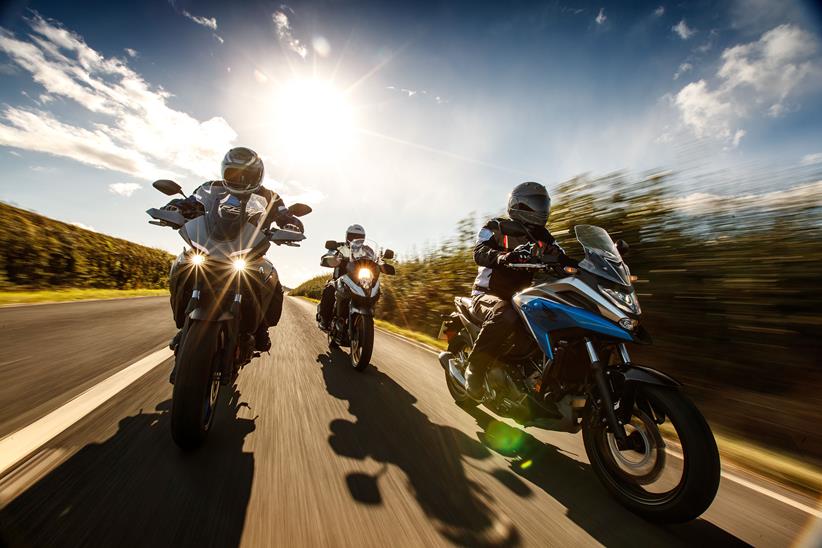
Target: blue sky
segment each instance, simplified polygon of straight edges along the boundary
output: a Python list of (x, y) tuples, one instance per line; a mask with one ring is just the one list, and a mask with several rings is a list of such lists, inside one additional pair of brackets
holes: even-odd
[[(310, 239), (301, 250), (276, 250), (271, 253), (286, 283), (293, 284), (316, 272), (324, 240), (341, 236), (348, 223), (361, 222), (376, 241), (401, 251), (447, 236), (465, 213), (499, 211), (511, 186), (530, 178), (550, 187), (579, 173), (603, 174), (615, 170), (692, 169), (695, 153), (706, 169), (750, 170), (768, 165), (788, 166), (822, 162), (822, 46), (819, 9), (812, 2), (749, 0), (714, 2), (506, 2), (391, 3), (377, 2), (195, 2), (158, 0), (129, 4), (107, 2), (11, 2), (0, 9), (0, 199), (50, 216), (151, 245), (178, 251), (183, 243), (175, 233), (147, 225), (144, 210), (165, 201), (149, 184), (154, 178), (173, 177), (190, 190), (203, 180), (219, 177), (220, 156), (231, 146), (248, 145), (264, 155), (269, 187), (316, 208), (305, 221)], [(697, 192), (684, 177), (681, 192)], [(719, 194), (747, 191), (713, 188)]]

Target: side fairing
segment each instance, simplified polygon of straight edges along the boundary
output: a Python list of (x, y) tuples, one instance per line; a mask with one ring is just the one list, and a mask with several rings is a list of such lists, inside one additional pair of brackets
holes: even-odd
[(532, 334), (545, 354), (549, 359), (553, 357), (550, 335), (553, 331), (572, 328), (578, 328), (629, 342), (633, 341), (633, 337), (625, 330), (603, 317), (583, 309), (537, 296), (524, 294), (519, 294), (514, 297), (513, 302), (515, 307), (524, 319)]

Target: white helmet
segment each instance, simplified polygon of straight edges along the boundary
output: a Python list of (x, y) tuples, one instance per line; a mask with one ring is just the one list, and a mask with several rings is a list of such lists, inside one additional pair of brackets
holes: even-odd
[(353, 224), (347, 228), (346, 235), (346, 243), (350, 243), (354, 240), (360, 239), (364, 239), (366, 235), (364, 228), (358, 224)]

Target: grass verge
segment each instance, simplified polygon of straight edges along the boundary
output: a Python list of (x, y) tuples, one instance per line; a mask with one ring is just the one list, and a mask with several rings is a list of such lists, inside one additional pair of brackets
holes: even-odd
[(108, 299), (150, 296), (159, 296), (168, 295), (168, 291), (164, 289), (141, 289), (125, 290), (88, 288), (90, 289), (70, 289), (36, 290), (23, 291), (19, 290), (0, 290), (0, 306), (15, 304), (24, 304), (58, 302), (97, 299)]
[[(822, 493), (822, 472), (818, 467), (801, 461), (793, 456), (773, 451), (725, 433), (714, 432), (722, 460), (782, 484), (812, 493)], [(447, 349), (445, 342), (415, 331), (403, 328), (382, 320), (376, 320), (375, 324), (382, 329), (402, 336), (436, 349)], [(315, 303), (320, 301), (309, 297), (300, 297)]]

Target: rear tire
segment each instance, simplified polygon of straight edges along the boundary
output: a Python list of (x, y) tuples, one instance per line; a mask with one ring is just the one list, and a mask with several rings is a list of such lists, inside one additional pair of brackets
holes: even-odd
[(189, 320), (189, 324), (176, 358), (176, 375), (173, 392), (171, 415), (171, 432), (176, 445), (185, 450), (193, 450), (203, 444), (213, 422), (220, 386), (219, 381), (214, 381), (214, 374), (217, 370), (219, 362), (220, 337), (222, 325), (216, 322), (204, 322)]
[[(456, 382), (446, 367), (445, 374), (446, 381), (449, 392), (457, 405), (464, 409), (470, 409), (478, 406), (479, 402), (468, 396), (467, 391)], [(454, 357), (465, 360), (470, 350), (467, 338), (461, 332), (449, 342), (448, 350)]]
[(590, 427), (591, 421), (586, 419), (583, 434), (584, 445), (592, 467), (600, 480), (612, 495), (622, 504), (635, 513), (650, 521), (664, 523), (679, 523), (693, 520), (707, 510), (716, 495), (720, 479), (720, 460), (715, 440), (708, 424), (696, 406), (683, 394), (676, 389), (658, 386), (644, 385), (639, 387), (637, 396), (645, 398), (657, 414), (663, 415), (672, 423), (679, 438), (683, 458), (682, 475), (676, 487), (663, 494), (649, 494), (642, 489), (642, 482), (632, 482), (619, 474), (603, 445), (604, 425)]
[(351, 364), (354, 369), (361, 372), (368, 366), (373, 352), (374, 336), (374, 330), (373, 317), (364, 315), (357, 314), (352, 317), (352, 324), (351, 329), (352, 337), (350, 351)]

